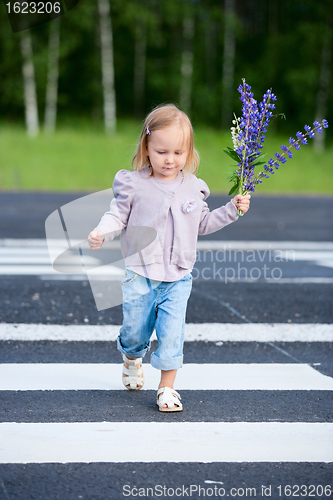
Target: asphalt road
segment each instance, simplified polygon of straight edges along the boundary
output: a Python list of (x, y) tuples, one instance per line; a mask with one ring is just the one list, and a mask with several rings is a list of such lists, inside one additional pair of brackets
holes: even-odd
[[(316, 461), (293, 461), (177, 462), (177, 441), (174, 445), (175, 462), (152, 461), (145, 463), (131, 460), (130, 447), (128, 451), (128, 462), (52, 463), (1, 463), (0, 468), (0, 500), (38, 500), (111, 499), (132, 498), (139, 496), (146, 498), (173, 498), (196, 498), (205, 498), (192, 485), (204, 488), (224, 487), (226, 496), (233, 498), (253, 497), (278, 499), (291, 497), (287, 484), (293, 488), (292, 493), (307, 498), (329, 498), (328, 489), (322, 491), (319, 486), (333, 484), (332, 463)], [(179, 424), (184, 423), (261, 423), (265, 422), (312, 424), (332, 423), (332, 390), (181, 390), (184, 412), (166, 415), (159, 412), (155, 403), (155, 392), (150, 390), (135, 392), (120, 390), (42, 390), (1, 391), (1, 422), (33, 424), (127, 422), (135, 425), (142, 422)], [(291, 281), (272, 283), (264, 279), (252, 282), (204, 279), (200, 273), (194, 281), (186, 318), (187, 323), (213, 323), (238, 325), (267, 323), (290, 324), (296, 329), (307, 324), (332, 324), (332, 267), (318, 264), (319, 256), (280, 264), (284, 277)], [(13, 323), (55, 325), (120, 325), (122, 320), (121, 305), (104, 311), (97, 311), (88, 280), (58, 280), (25, 275), (2, 275), (0, 282), (0, 325)], [(198, 239), (206, 241), (330, 242), (333, 234), (333, 198), (297, 197), (264, 197), (253, 195), (249, 213), (223, 230)], [(234, 341), (230, 339), (224, 342), (206, 341), (185, 342), (184, 363), (240, 365), (255, 363), (259, 365), (309, 365), (321, 376), (333, 377), (332, 343), (305, 341)], [(120, 357), (114, 342), (96, 341), (72, 341), (68, 339), (59, 341), (43, 340), (0, 340), (1, 364), (47, 363), (69, 364), (78, 363), (120, 363)], [(86, 193), (55, 194), (43, 193), (0, 193), (0, 239), (19, 239), (45, 238), (44, 221), (51, 212)], [(160, 441), (151, 443), (138, 435), (134, 447), (152, 446), (158, 452), (172, 436), (161, 434)], [(211, 210), (226, 202), (225, 197), (212, 196), (208, 199)], [(157, 485), (168, 487), (162, 495), (152, 494)], [(214, 253), (207, 276), (219, 258)], [(183, 494), (175, 496), (177, 487)], [(123, 494), (131, 488), (132, 495)], [(197, 270), (204, 267), (199, 261)]]
[[(246, 215), (238, 220), (236, 224), (232, 224), (221, 231), (205, 236), (200, 236), (199, 239), (219, 240), (274, 241), (332, 241), (333, 231), (333, 221), (331, 216), (333, 209), (333, 197), (260, 196), (254, 193), (251, 199), (251, 209)], [(1, 192), (0, 197), (0, 208), (1, 212), (0, 227), (1, 238), (45, 238), (45, 221), (48, 215), (62, 206), (90, 193), (45, 193), (37, 192), (21, 193)], [(210, 210), (214, 209), (230, 200), (230, 197), (211, 195), (207, 200)]]

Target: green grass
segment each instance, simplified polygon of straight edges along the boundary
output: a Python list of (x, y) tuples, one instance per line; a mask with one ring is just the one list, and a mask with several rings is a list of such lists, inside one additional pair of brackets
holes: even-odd
[[(91, 191), (109, 188), (117, 171), (121, 169), (130, 169), (131, 161), (140, 132), (140, 123), (127, 120), (119, 120), (117, 133), (113, 136), (105, 136), (101, 125), (96, 126), (79, 123), (75, 125), (61, 124), (55, 135), (49, 136), (42, 133), (34, 139), (27, 137), (24, 127), (0, 124), (0, 184), (2, 190), (29, 191)], [(331, 195), (333, 191), (333, 145), (328, 146), (323, 154), (317, 154), (310, 143), (294, 153), (294, 158), (281, 166), (279, 170), (257, 188), (256, 194), (316, 194)], [(212, 193), (227, 193), (230, 187), (226, 180), (232, 161), (223, 153), (222, 149), (232, 145), (230, 133), (197, 126), (195, 130), (195, 143), (201, 159), (198, 176), (206, 181)], [(268, 134), (264, 150), (267, 154), (267, 159), (280, 149), (281, 144), (286, 143), (288, 137), (278, 137)]]

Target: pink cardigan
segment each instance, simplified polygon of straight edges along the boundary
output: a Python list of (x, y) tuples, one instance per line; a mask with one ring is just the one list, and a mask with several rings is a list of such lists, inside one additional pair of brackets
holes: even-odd
[[(121, 232), (121, 245), (126, 267), (146, 265), (163, 262), (163, 247), (168, 213), (171, 208), (174, 225), (174, 242), (171, 255), (171, 263), (186, 269), (193, 269), (196, 257), (196, 244), (198, 235), (210, 234), (222, 228), (238, 219), (237, 207), (231, 202), (210, 212), (206, 200), (210, 193), (207, 184), (193, 174), (185, 175), (182, 183), (172, 192), (159, 183), (151, 182), (149, 167), (145, 167), (140, 171), (120, 170), (115, 176), (113, 184), (113, 190), (115, 198), (111, 201), (110, 210), (104, 214), (95, 230), (103, 231), (106, 241), (111, 240)], [(185, 210), (187, 205), (191, 211)]]

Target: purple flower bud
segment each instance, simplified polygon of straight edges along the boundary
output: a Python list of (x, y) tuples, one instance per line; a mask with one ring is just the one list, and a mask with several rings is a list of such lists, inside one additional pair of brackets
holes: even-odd
[[(273, 115), (272, 111), (276, 106), (270, 101), (275, 101), (276, 97), (270, 89), (266, 91), (261, 102), (256, 100), (250, 86), (246, 82), (243, 77), (242, 83), (238, 88), (242, 105), (242, 115), (238, 121), (238, 146), (235, 150), (241, 157), (238, 167), (237, 174), (242, 181), (244, 189), (249, 192), (255, 190), (255, 185), (262, 182), (259, 178), (267, 178), (279, 168), (279, 161), (283, 164), (289, 159), (293, 157), (293, 152), (290, 150), (292, 146), (297, 150), (301, 150), (301, 145), (307, 145), (307, 137), (313, 138), (317, 129), (319, 133), (322, 133), (323, 129), (328, 127), (328, 121), (323, 119), (321, 123), (315, 120), (313, 129), (307, 124), (304, 126), (305, 134), (299, 131), (296, 133), (297, 139), (290, 137), (289, 142), (290, 146), (281, 145), (282, 154), (278, 153), (268, 161), (257, 179), (254, 175), (255, 166), (253, 162), (260, 155), (269, 123)], [(233, 141), (234, 137), (235, 132), (233, 132)]]
[(318, 133), (322, 133), (322, 129), (320, 126), (317, 130)]

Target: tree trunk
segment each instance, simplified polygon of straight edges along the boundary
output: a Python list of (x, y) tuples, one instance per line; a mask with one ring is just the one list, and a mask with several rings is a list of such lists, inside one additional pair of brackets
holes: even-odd
[(98, 0), (98, 5), (100, 21), (101, 41), (102, 76), (104, 103), (104, 120), (106, 133), (114, 133), (116, 130), (116, 102), (114, 78), (113, 46), (113, 41), (109, 0)]
[(193, 66), (193, 49), (194, 27), (194, 21), (193, 16), (186, 16), (183, 21), (183, 47), (182, 51), (181, 74), (180, 97), (180, 104), (183, 109), (188, 113), (190, 113), (191, 107), (192, 82)]
[(39, 132), (39, 125), (38, 112), (36, 88), (34, 68), (33, 59), (33, 55), (31, 39), (30, 30), (23, 30), (20, 35), (20, 44), (23, 60), (22, 70), (23, 76), (25, 111), (25, 118), (27, 129), (27, 133), (32, 137), (36, 136)]
[(134, 77), (134, 98), (135, 116), (141, 119), (144, 112), (145, 79), (146, 73), (146, 57), (147, 35), (147, 18), (139, 15), (136, 20), (135, 34)]
[(223, 64), (222, 89), (222, 124), (223, 128), (229, 128), (232, 116), (233, 96), (234, 91), (233, 87), (234, 83), (235, 49), (235, 18), (236, 0), (225, 0), (224, 5), (224, 15), (225, 19), (224, 28), (224, 41)]
[(44, 131), (48, 133), (54, 133), (56, 125), (57, 107), (58, 84), (59, 66), (59, 44), (60, 22), (60, 17), (49, 23), (49, 39), (48, 62), (47, 88), (46, 91), (45, 114), (44, 121)]
[[(320, 122), (326, 117), (327, 109), (327, 105), (330, 87), (331, 60), (332, 38), (330, 22), (328, 22), (325, 32), (321, 56), (321, 63), (319, 81), (319, 87), (316, 102), (316, 120)], [(325, 147), (325, 128), (321, 134), (316, 133), (314, 140), (314, 147), (316, 151), (323, 152)]]

